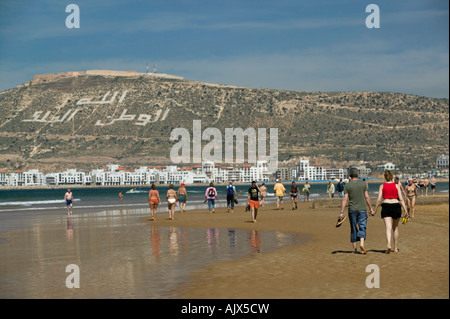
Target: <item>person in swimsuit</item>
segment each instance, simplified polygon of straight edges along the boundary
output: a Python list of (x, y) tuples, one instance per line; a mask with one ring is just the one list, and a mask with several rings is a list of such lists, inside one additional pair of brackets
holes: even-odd
[(376, 206), (372, 216), (376, 214), (377, 209), (383, 199), (381, 215), (384, 221), (386, 232), (387, 248), (386, 253), (389, 254), (392, 248), (391, 244), (392, 232), (394, 236), (394, 252), (399, 252), (398, 245), (399, 233), (398, 224), (400, 220), (403, 206), (407, 218), (408, 212), (403, 199), (402, 193), (398, 185), (394, 181), (393, 174), (389, 171), (385, 171), (384, 175), (386, 182), (380, 185)]
[(66, 204), (68, 215), (72, 215), (73, 201), (73, 194), (69, 188), (65, 194), (64, 199)]
[(266, 195), (267, 197), (267, 186), (266, 188), (265, 183), (262, 183), (262, 186), (260, 188), (261, 193), (260, 194), (261, 202), (260, 202), (261, 204), (261, 208), (264, 204), (264, 202)]
[(407, 199), (408, 213), (413, 219), (415, 215), (415, 205), (417, 194), (417, 187), (414, 183), (413, 185), (411, 178), (410, 181), (406, 187), (405, 188), (406, 197)]
[(151, 189), (149, 192), (149, 198), (148, 196), (149, 201), (149, 205), (151, 210), (151, 220), (155, 220), (157, 207), (158, 207), (158, 203), (162, 202), (160, 200), (159, 192), (154, 184), (152, 184)]
[(395, 176), (394, 178), (394, 182), (398, 185), (404, 197), (406, 198), (406, 193), (404, 188), (398, 176)]
[(425, 186), (423, 178), (420, 178), (418, 184), (420, 191), (422, 197), (424, 193), (424, 191)]
[(186, 203), (187, 197), (187, 193), (184, 182), (182, 183), (180, 188), (178, 189), (177, 193), (178, 199), (180, 206), (180, 212), (185, 212)]
[(424, 183), (425, 192), (425, 196), (429, 195), (428, 194), (428, 188), (429, 182), (428, 178), (425, 178)]
[(174, 218), (174, 211), (176, 204), (176, 203), (178, 200), (177, 193), (173, 190), (174, 186), (173, 184), (170, 184), (167, 193), (166, 197), (168, 201), (168, 208), (169, 216), (169, 220), (173, 220)]
[(290, 195), (292, 203), (292, 210), (297, 209), (297, 197), (299, 193), (299, 190), (295, 183), (296, 182), (292, 182), (292, 184), (290, 190)]
[(435, 194), (436, 182), (437, 182), (435, 177), (432, 177), (430, 181), (430, 186), (432, 194), (433, 197)]

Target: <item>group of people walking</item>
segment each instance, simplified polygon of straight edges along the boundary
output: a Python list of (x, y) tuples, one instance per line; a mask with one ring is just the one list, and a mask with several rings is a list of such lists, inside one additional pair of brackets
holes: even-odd
[[(175, 208), (177, 201), (180, 207), (180, 212), (185, 212), (187, 197), (188, 199), (187, 191), (183, 182), (180, 187), (176, 192), (174, 189), (174, 185), (172, 184), (169, 185), (169, 190), (167, 191), (166, 198), (168, 202), (169, 220), (174, 220)], [(157, 207), (161, 204), (161, 199), (159, 193), (154, 184), (153, 184), (150, 191), (148, 196), (151, 213), (151, 220), (155, 220)]]
[[(398, 179), (389, 170), (384, 173), (385, 182), (380, 185), (375, 209), (372, 208), (367, 182), (359, 179), (357, 169), (353, 168), (349, 170), (350, 181), (346, 184), (341, 181), (338, 185), (338, 190), (343, 196), (340, 214), (338, 218), (340, 224), (344, 217), (344, 209), (348, 206), (348, 216), (350, 223), (350, 241), (353, 247), (353, 252), (357, 253), (357, 242), (359, 242), (362, 255), (366, 253), (365, 243), (366, 235), (366, 228), (368, 216), (374, 216), (381, 205), (381, 217), (384, 221), (387, 247), (386, 253), (398, 252), (399, 229), (398, 228), (403, 208), (406, 222), (410, 216), (414, 219), (415, 209), (415, 200), (418, 195), (417, 191), (421, 186), (413, 179), (408, 179), (404, 188)], [(263, 204), (268, 193), (265, 183), (260, 186), (253, 180), (247, 194), (247, 210), (251, 211), (252, 221), (256, 222), (258, 210)], [(174, 191), (174, 185), (170, 184), (166, 196), (168, 204), (169, 220), (174, 220), (175, 206), (179, 202), (180, 212), (185, 212), (188, 196), (184, 182), (178, 189)], [(148, 197), (151, 214), (151, 220), (155, 220), (157, 207), (162, 203), (159, 192), (153, 183), (149, 192)], [(235, 186), (230, 181), (226, 191), (227, 213), (233, 213), (238, 196)], [(218, 194), (215, 185), (211, 182), (205, 193), (205, 203), (208, 202), (209, 214), (215, 213), (215, 204)], [(277, 178), (274, 188), (277, 209), (283, 209), (283, 199), (287, 192), (281, 181)], [(292, 210), (296, 210), (298, 206), (297, 199), (300, 193), (298, 186), (293, 181), (289, 191), (292, 204)], [(73, 194), (69, 188), (64, 197), (69, 215), (72, 215), (73, 199)], [(430, 182), (433, 196), (436, 185), (436, 181), (433, 177)], [(310, 187), (307, 181), (302, 191), (309, 194)], [(120, 191), (118, 200), (122, 201), (122, 195)], [(329, 185), (330, 193), (335, 191)], [(367, 215), (367, 206), (370, 210)]]
[[(255, 181), (252, 181), (251, 186), (248, 191), (247, 200), (247, 210), (251, 210), (252, 220), (255, 223), (259, 207), (264, 205), (266, 197), (268, 193), (266, 184), (264, 183), (259, 187)], [(174, 190), (174, 185), (170, 184), (166, 196), (168, 204), (169, 220), (173, 220), (174, 216), (176, 203), (179, 202), (180, 208), (180, 212), (185, 212), (186, 202), (188, 195), (183, 182), (177, 191)], [(204, 203), (208, 203), (209, 214), (215, 213), (215, 206), (218, 194), (217, 190), (212, 182), (205, 190)], [(226, 189), (227, 213), (234, 213), (235, 204), (238, 204), (238, 195), (235, 186), (230, 182)], [(151, 220), (155, 220), (157, 207), (161, 204), (160, 194), (155, 185), (152, 185), (148, 196), (151, 213)], [(274, 186), (274, 191), (277, 201), (277, 209), (284, 209), (283, 204), (283, 197), (286, 196), (286, 189), (278, 178)], [(298, 186), (293, 181), (289, 192), (292, 204), (292, 210), (298, 209), (297, 199), (300, 193)], [(307, 194), (309, 194), (310, 186), (307, 181), (303, 190)]]

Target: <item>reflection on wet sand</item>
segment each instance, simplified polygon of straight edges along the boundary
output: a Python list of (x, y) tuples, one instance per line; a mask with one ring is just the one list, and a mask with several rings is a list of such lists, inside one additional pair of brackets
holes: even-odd
[[(155, 224), (141, 222), (142, 214), (125, 211), (108, 212), (67, 215), (49, 216), (28, 227), (17, 229), (1, 235), (9, 239), (0, 243), (0, 287), (0, 298), (169, 298), (176, 297), (176, 286), (185, 281), (191, 271), (206, 264), (241, 258), (251, 258), (252, 254), (273, 250), (285, 245), (300, 243), (305, 239), (297, 234), (287, 234), (281, 236), (275, 232), (235, 229), (171, 227), (154, 226)], [(65, 285), (66, 274), (65, 269), (70, 263), (80, 266), (80, 289), (68, 289)]]
[(66, 231), (67, 239), (69, 240), (73, 240), (73, 236), (74, 228), (73, 218), (72, 216), (68, 216), (67, 218), (66, 227)]

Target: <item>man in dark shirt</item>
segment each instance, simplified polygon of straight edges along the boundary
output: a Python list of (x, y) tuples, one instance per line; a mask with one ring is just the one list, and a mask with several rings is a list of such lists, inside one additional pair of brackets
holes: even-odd
[(249, 189), (248, 194), (248, 206), (250, 206), (252, 215), (252, 222), (256, 222), (257, 213), (259, 208), (260, 203), (259, 202), (259, 193), (261, 192), (255, 181), (252, 181), (252, 185)]
[(344, 188), (345, 184), (342, 179), (341, 177), (340, 180), (338, 184), (337, 185), (337, 190), (339, 194), (339, 197), (342, 198), (343, 198), (344, 194)]

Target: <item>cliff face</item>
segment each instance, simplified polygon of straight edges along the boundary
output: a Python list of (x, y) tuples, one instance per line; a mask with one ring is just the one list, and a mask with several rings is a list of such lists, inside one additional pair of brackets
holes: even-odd
[(324, 164), (338, 164), (341, 151), (343, 161), (365, 161), (371, 163), (391, 161), (399, 165), (431, 164), (442, 153), (448, 154), (449, 136), (449, 104), (447, 99), (435, 99), (402, 94), (373, 92), (303, 92), (242, 88), (163, 78), (136, 76), (109, 76), (78, 74), (27, 83), (21, 87), (0, 93), (0, 170), (39, 168), (43, 170), (72, 168), (87, 169), (99, 167), (108, 162), (116, 162), (127, 166), (156, 163), (170, 164), (170, 150), (176, 142), (170, 140), (170, 132), (176, 128), (185, 128), (192, 134), (193, 120), (201, 120), (203, 130), (209, 127), (217, 128), (223, 133), (226, 128), (278, 128), (279, 160), (288, 160), (302, 156), (312, 158)]

